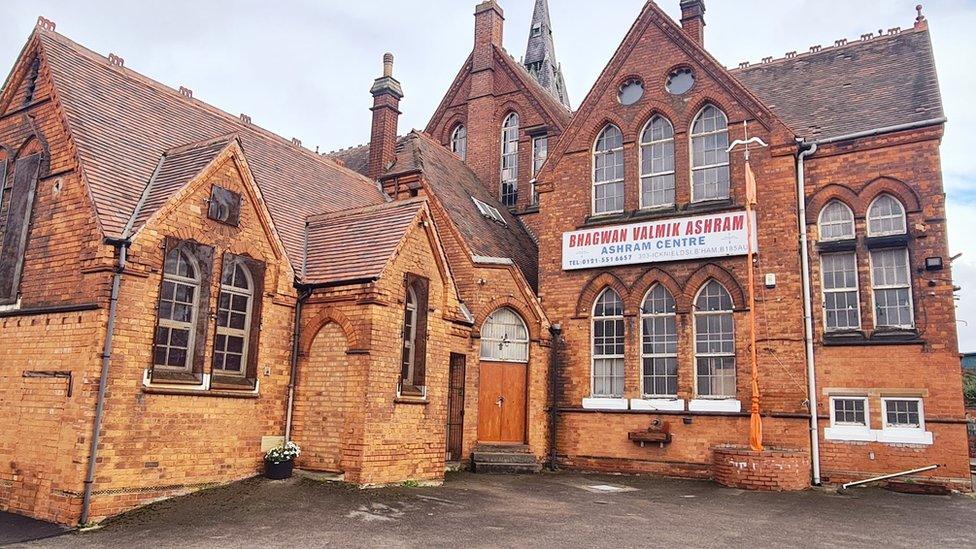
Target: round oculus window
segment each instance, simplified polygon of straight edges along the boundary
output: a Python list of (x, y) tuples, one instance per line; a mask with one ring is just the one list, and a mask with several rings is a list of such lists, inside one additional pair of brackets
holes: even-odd
[(644, 93), (644, 87), (643, 82), (638, 79), (634, 78), (625, 82), (620, 88), (618, 95), (618, 100), (622, 105), (629, 106), (634, 104), (641, 99)]
[(666, 88), (669, 93), (676, 95), (681, 95), (688, 92), (695, 85), (695, 79), (693, 71), (689, 68), (680, 68), (670, 73), (666, 83)]

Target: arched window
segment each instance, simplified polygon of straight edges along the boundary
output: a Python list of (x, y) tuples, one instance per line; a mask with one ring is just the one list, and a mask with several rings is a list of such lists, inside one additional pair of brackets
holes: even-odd
[(845, 240), (855, 238), (855, 234), (854, 215), (850, 208), (844, 203), (835, 200), (829, 202), (821, 211), (818, 222), (821, 241)]
[(404, 311), (402, 334), (401, 371), (399, 383), (399, 391), (401, 395), (412, 396), (426, 396), (426, 368), (429, 292), (430, 284), (427, 278), (408, 273), (405, 280)]
[(729, 143), (727, 120), (725, 113), (713, 105), (707, 105), (697, 116), (692, 126), (691, 144), (692, 172), (692, 201), (699, 201), (729, 198), (730, 180), (728, 147)]
[(674, 133), (673, 126), (667, 119), (660, 116), (654, 116), (648, 123), (642, 133), (641, 142), (641, 208), (650, 208), (673, 205), (675, 200), (675, 178)]
[(882, 194), (872, 202), (868, 210), (868, 223), (867, 232), (870, 237), (906, 234), (906, 226), (905, 210), (900, 201), (887, 194)]
[(732, 300), (727, 290), (718, 281), (710, 280), (703, 286), (695, 300), (695, 351), (697, 382), (697, 394), (701, 397), (734, 397), (736, 393), (735, 337)]
[(621, 131), (617, 126), (610, 124), (599, 135), (595, 144), (593, 156), (593, 214), (598, 215), (622, 212), (624, 208), (624, 171), (623, 138)]
[(519, 314), (509, 308), (502, 308), (493, 312), (484, 322), (481, 332), (481, 359), (491, 361), (514, 362), (527, 362), (529, 357), (529, 334), (525, 323)]
[(405, 303), (405, 310), (403, 328), (402, 369), (405, 380), (412, 380), (414, 372), (416, 355), (417, 319), (418, 309), (418, 298), (416, 292), (413, 287), (408, 286)]
[(625, 342), (623, 308), (622, 300), (614, 290), (608, 288), (600, 294), (593, 307), (592, 335), (592, 397), (622, 397), (624, 389), (624, 354)]
[(467, 132), (465, 125), (460, 124), (456, 126), (451, 135), (451, 150), (463, 160), (466, 160)]
[(642, 326), (642, 393), (644, 397), (672, 397), (677, 395), (677, 339), (675, 302), (671, 293), (662, 285), (656, 283), (646, 295), (641, 308)]
[(505, 119), (502, 127), (501, 146), (501, 203), (510, 208), (516, 206), (518, 194), (518, 159), (519, 137), (519, 117), (517, 113), (511, 113)]
[(247, 372), (247, 358), (254, 295), (255, 291), (251, 273), (239, 260), (225, 263), (221, 278), (216, 320), (217, 326), (213, 360), (215, 373), (244, 376)]
[(195, 326), (198, 313), (198, 295), (200, 290), (201, 276), (196, 260), (180, 245), (170, 250), (165, 257), (162, 282), (157, 314), (157, 324), (153, 358), (154, 367), (184, 370), (190, 370), (195, 340)]

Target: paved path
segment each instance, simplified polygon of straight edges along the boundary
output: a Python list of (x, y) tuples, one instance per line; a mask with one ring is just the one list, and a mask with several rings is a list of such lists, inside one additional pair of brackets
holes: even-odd
[(35, 540), (61, 534), (69, 529), (58, 525), (36, 520), (11, 513), (0, 511), (0, 546), (28, 540)]
[(711, 483), (643, 477), (567, 474), (547, 474), (519, 477), (452, 474), (444, 487), (422, 488), (401, 487), (367, 490), (297, 478), (278, 482), (256, 479), (164, 502), (133, 512), (94, 532), (72, 534), (33, 543), (37, 547), (284, 547), (603, 547), (694, 546), (698, 547), (785, 546), (824, 547), (976, 547), (976, 500), (968, 496), (914, 496), (873, 489), (855, 489), (843, 495), (821, 491), (774, 494), (725, 489)]

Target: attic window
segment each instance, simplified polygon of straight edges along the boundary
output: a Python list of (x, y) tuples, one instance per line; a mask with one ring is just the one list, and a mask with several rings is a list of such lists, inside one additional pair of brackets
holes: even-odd
[(695, 79), (693, 71), (689, 68), (680, 68), (670, 73), (666, 83), (666, 88), (668, 92), (674, 95), (681, 95), (686, 93), (695, 85)]
[(218, 222), (236, 227), (239, 225), (241, 202), (241, 195), (228, 189), (214, 185), (212, 188), (212, 192), (209, 203), (208, 216), (209, 218)]
[(620, 88), (618, 94), (618, 99), (621, 104), (625, 106), (629, 106), (634, 104), (642, 98), (645, 90), (643, 82), (637, 78), (631, 78), (624, 83)]
[(532, 35), (535, 36), (540, 36), (542, 33), (542, 27), (537, 25), (532, 28)]
[(472, 197), (472, 200), (478, 209), (482, 216), (490, 220), (494, 221), (503, 225), (508, 225), (498, 209), (476, 198)]

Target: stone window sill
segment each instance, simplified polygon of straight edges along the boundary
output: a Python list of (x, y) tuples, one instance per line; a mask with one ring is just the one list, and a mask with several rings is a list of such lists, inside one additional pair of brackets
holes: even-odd
[(150, 387), (142, 387), (142, 392), (146, 394), (188, 396), (218, 398), (253, 399), (259, 398), (259, 393), (250, 391), (220, 390), (207, 390), (185, 389), (170, 387)]
[(725, 412), (729, 412), (736, 413), (741, 412), (741, 401), (734, 399), (704, 399), (700, 398), (691, 400), (688, 404), (689, 411)]
[(623, 398), (596, 397), (584, 398), (582, 404), (583, 409), (606, 410), (625, 410), (629, 409), (629, 403), (627, 399)]
[(397, 404), (416, 405), (421, 405), (425, 406), (429, 404), (429, 400), (425, 397), (417, 397), (402, 395), (395, 398), (394, 402)]
[(630, 409), (636, 410), (663, 411), (685, 411), (685, 403), (684, 399), (656, 398), (644, 398), (642, 399), (630, 399)]

